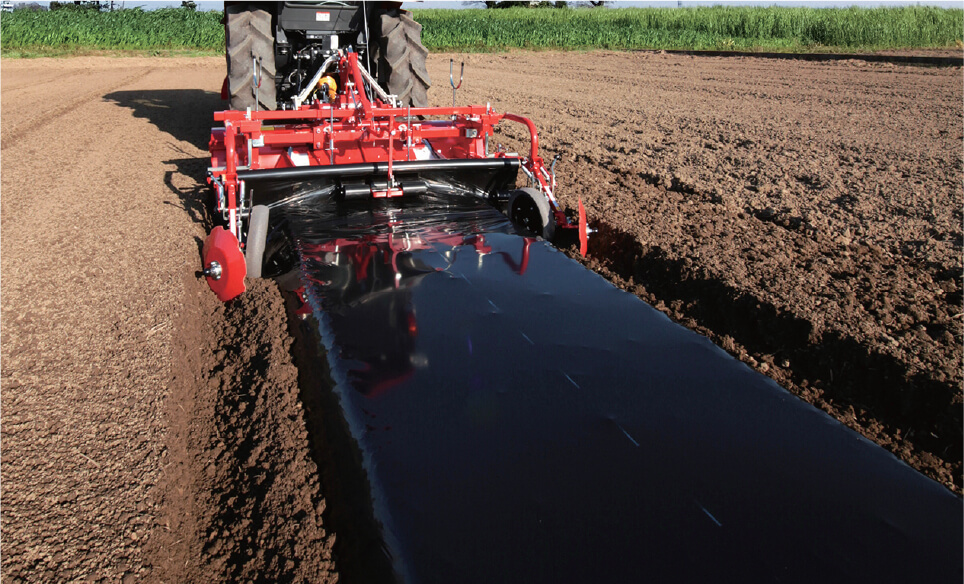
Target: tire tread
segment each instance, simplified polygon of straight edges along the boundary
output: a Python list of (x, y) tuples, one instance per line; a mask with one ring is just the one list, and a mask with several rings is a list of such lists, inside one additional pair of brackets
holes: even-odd
[(271, 14), (264, 10), (241, 5), (231, 5), (226, 11), (225, 19), (226, 55), (229, 83), (230, 108), (236, 110), (255, 109), (255, 98), (252, 92), (252, 53), (261, 56), (263, 80), (258, 97), (261, 109), (277, 109), (276, 101), (274, 43)]

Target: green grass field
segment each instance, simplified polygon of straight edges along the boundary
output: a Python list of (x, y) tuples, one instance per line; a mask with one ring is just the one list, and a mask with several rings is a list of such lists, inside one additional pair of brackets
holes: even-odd
[[(673, 8), (543, 9), (462, 10), (416, 9), (413, 15), (423, 26), (423, 42), (429, 50), (494, 51), (516, 48), (541, 49), (668, 49), (774, 51), (830, 51), (855, 52), (872, 50), (963, 47), (964, 10), (928, 7), (817, 9), (801, 7), (746, 7), (718, 6)], [(137, 9), (109, 12), (69, 9), (45, 12), (17, 11), (0, 16), (0, 46), (5, 57), (109, 51), (213, 53), (223, 52), (224, 37), (220, 13), (171, 8), (146, 11)]]
[(667, 8), (583, 9), (425, 10), (415, 11), (416, 18), (423, 26), (423, 43), (431, 50), (500, 50), (507, 48), (585, 49), (589, 48), (628, 49), (760, 50), (796, 51), (825, 50), (855, 51), (888, 49), (952, 47), (960, 45), (964, 28), (964, 10), (950, 10), (928, 7), (821, 9), (798, 7), (713, 7)]
[(154, 52), (224, 52), (224, 35), (220, 12), (200, 12), (184, 9), (167, 8), (143, 12), (139, 9), (99, 12), (90, 10), (64, 9), (52, 11), (38, 11), (18, 10), (0, 15), (0, 46), (5, 56), (55, 55), (88, 52), (92, 50)]

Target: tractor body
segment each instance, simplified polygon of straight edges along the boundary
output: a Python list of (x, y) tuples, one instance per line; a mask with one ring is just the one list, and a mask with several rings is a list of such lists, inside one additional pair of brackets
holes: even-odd
[[(244, 278), (274, 276), (281, 262), (272, 256), (270, 234), (277, 232), (274, 221), (286, 205), (336, 205), (350, 200), (416, 197), (427, 193), (484, 198), (504, 211), (524, 230), (551, 240), (577, 233), (554, 197), (555, 179), (539, 154), (538, 132), (532, 121), (517, 115), (494, 111), (490, 106), (430, 107), (422, 106), (424, 54), (410, 50), (414, 20), (398, 8), (379, 8), (379, 30), (397, 31), (387, 39), (371, 37), (367, 7), (310, 3), (311, 21), (302, 5), (289, 10), (291, 3), (279, 4), (273, 14), (255, 7), (256, 19), (227, 3), (227, 24), (270, 20), (275, 37), (270, 49), (271, 67), (261, 67), (265, 57), (255, 52), (244, 58), (229, 44), (229, 73), (224, 92), (232, 104), (247, 102), (247, 107), (217, 112), (209, 145), (211, 156), (208, 180), (214, 192), (214, 217), (223, 224), (216, 226), (203, 247), (204, 275), (221, 300), (227, 301), (245, 291)], [(524, 124), (530, 135), (528, 152), (521, 155), (491, 147), (495, 127), (503, 121)], [(404, 80), (400, 96), (378, 82), (381, 76), (389, 88)], [(236, 80), (234, 74), (248, 62), (248, 79)], [(374, 62), (379, 70), (373, 74), (366, 65)], [(275, 97), (261, 94), (267, 87)], [(516, 188), (523, 177), (526, 188)], [(356, 44), (342, 44), (354, 37)], [(580, 240), (585, 243), (584, 223)]]

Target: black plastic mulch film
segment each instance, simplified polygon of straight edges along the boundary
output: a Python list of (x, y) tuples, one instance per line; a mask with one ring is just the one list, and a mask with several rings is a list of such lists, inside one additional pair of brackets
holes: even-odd
[(469, 199), (422, 197), (414, 201), (291, 207), (285, 209), (318, 344), (309, 354), (331, 378), (309, 390), (327, 392), (354, 449), (370, 526), (365, 526), (376, 540), (362, 561), (388, 566), (377, 578), (408, 582), (962, 582), (962, 500), (885, 451), (739, 362), (707, 340), (579, 265), (542, 240), (524, 237), (492, 206)]

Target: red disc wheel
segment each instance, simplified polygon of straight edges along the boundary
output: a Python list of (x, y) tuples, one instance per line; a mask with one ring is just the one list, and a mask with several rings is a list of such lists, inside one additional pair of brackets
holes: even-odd
[(219, 226), (213, 229), (205, 241), (202, 251), (204, 268), (208, 272), (207, 281), (210, 287), (221, 301), (225, 302), (238, 296), (245, 291), (244, 279), (246, 275), (246, 269), (245, 258), (240, 249), (239, 243), (234, 234)]

